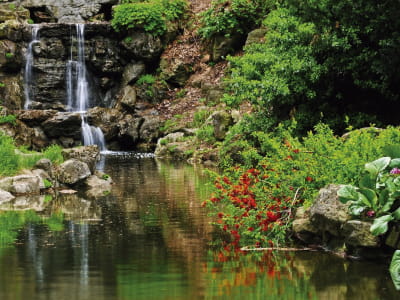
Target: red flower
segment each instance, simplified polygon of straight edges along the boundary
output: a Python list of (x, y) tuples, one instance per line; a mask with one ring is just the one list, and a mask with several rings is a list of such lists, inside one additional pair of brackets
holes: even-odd
[(224, 214), (221, 212), (218, 213), (218, 218), (223, 218)]
[(248, 230), (249, 231), (254, 231), (254, 228), (253, 227), (249, 227)]
[(297, 154), (298, 153), (301, 151), (298, 149), (294, 149), (293, 152)]
[(225, 176), (224, 175), (223, 180), (225, 183), (230, 185), (231, 183), (229, 179), (227, 179), (229, 178)]
[(313, 178), (309, 176), (307, 176), (305, 180), (308, 182), (314, 181), (313, 180)]

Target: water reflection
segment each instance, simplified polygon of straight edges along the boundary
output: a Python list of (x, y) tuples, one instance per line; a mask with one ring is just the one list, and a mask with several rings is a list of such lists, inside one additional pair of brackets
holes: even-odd
[[(207, 246), (212, 234), (208, 219), (200, 205), (207, 196), (206, 178), (199, 169), (183, 164), (166, 163), (150, 158), (137, 158), (125, 155), (108, 155), (103, 162), (103, 170), (112, 176), (115, 183), (110, 194), (90, 199), (83, 194), (61, 195), (50, 201), (41, 201), (35, 214), (28, 211), (14, 212), (0, 212), (0, 256), (0, 299), (198, 299), (396, 299), (399, 295), (392, 286), (386, 265), (361, 262), (350, 262), (326, 254), (314, 252), (269, 252), (240, 255), (222, 250), (213, 251)], [(16, 238), (17, 242), (13, 247), (5, 246)]]

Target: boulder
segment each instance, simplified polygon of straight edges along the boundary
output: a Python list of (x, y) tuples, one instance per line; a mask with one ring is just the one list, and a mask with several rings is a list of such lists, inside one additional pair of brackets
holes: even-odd
[(164, 122), (159, 117), (153, 116), (146, 116), (142, 119), (144, 119), (142, 126), (140, 128), (139, 133), (140, 139), (148, 143), (154, 142), (160, 137), (161, 133), (160, 129)]
[(46, 135), (51, 138), (57, 138), (61, 136), (66, 136), (75, 138), (80, 140), (81, 134), (81, 117), (79, 113), (57, 112), (54, 116), (42, 123), (42, 127)]
[(96, 108), (89, 109), (87, 114), (89, 123), (102, 129), (102, 131), (106, 140), (108, 141), (118, 135), (119, 129), (119, 122), (124, 116), (120, 111), (116, 109), (110, 108), (94, 107)]
[(75, 184), (85, 179), (91, 175), (90, 169), (89, 168), (87, 164), (83, 162), (76, 159), (70, 159), (62, 163), (58, 168), (57, 173), (57, 177), (60, 183), (71, 185)]
[(311, 222), (309, 216), (309, 210), (306, 210), (302, 207), (297, 208), (294, 220), (292, 224), (292, 229), (296, 238), (307, 244), (319, 244), (322, 240), (317, 236), (318, 228), (315, 228)]
[(40, 7), (45, 9), (47, 13), (49, 18), (53, 19), (58, 20), (59, 23), (80, 23), (98, 14), (103, 9), (104, 5), (109, 6), (118, 2), (115, 0), (92, 0), (94, 1), (76, 0), (71, 1), (69, 0), (22, 0), (20, 4), (24, 7), (33, 9)]
[(136, 102), (136, 92), (135, 88), (129, 85), (128, 85), (122, 90), (121, 94), (120, 101), (119, 101), (122, 106), (129, 111), (134, 111)]
[(188, 80), (190, 76), (193, 72), (192, 63), (187, 63), (182, 59), (178, 57), (171, 58), (162, 58), (160, 62), (161, 76), (168, 82), (177, 85), (181, 87), (185, 85), (186, 81)]
[(233, 120), (232, 116), (228, 113), (224, 111), (216, 111), (208, 118), (212, 120), (212, 124), (214, 128), (214, 135), (217, 140), (223, 140), (229, 128), (229, 127), (233, 125)]
[(96, 73), (111, 74), (118, 74), (119, 77), (125, 68), (122, 66), (126, 65), (126, 61), (121, 57), (119, 47), (117, 40), (110, 39), (103, 36), (96, 36), (89, 39), (89, 44), (88, 51), (90, 51), (89, 60), (95, 69)]
[(53, 170), (53, 166), (52, 162), (48, 159), (46, 158), (42, 158), (35, 163), (34, 167), (35, 169), (39, 169), (43, 170), (48, 174), (51, 176), (52, 176)]
[(88, 146), (84, 146), (67, 149), (63, 149), (62, 151), (62, 155), (64, 159), (65, 160), (74, 159), (78, 160), (87, 164), (91, 172), (94, 173), (96, 166), (97, 163), (100, 159), (100, 154), (99, 147), (96, 145), (90, 145)]
[(124, 142), (128, 146), (134, 146), (134, 144), (138, 142), (140, 136), (139, 135), (139, 131), (141, 126), (144, 121), (144, 119), (140, 117), (136, 118), (130, 115), (127, 115), (124, 119), (120, 121), (119, 125), (119, 129), (118, 138)]
[(263, 43), (265, 40), (265, 36), (267, 32), (267, 29), (265, 28), (259, 28), (250, 32), (247, 36), (246, 43), (245, 41), (245, 46), (248, 46), (255, 43)]
[(16, 113), (17, 118), (26, 124), (31, 127), (38, 126), (45, 121), (53, 117), (57, 114), (57, 110), (21, 110)]
[(0, 190), (3, 190), (9, 192), (11, 191), (11, 187), (13, 183), (13, 178), (11, 177), (7, 177), (0, 179)]
[(16, 198), (10, 193), (6, 191), (0, 189), (0, 205), (4, 203), (8, 202)]
[(370, 231), (371, 224), (373, 223), (359, 220), (351, 220), (346, 222), (343, 226), (343, 233), (345, 240), (346, 245), (350, 245), (356, 247), (380, 247), (380, 242), (378, 237), (373, 235)]
[(43, 183), (40, 177), (32, 175), (20, 175), (12, 177), (12, 184), (10, 188), (10, 192), (14, 194), (26, 194), (39, 193), (40, 191), (41, 186), (43, 186)]
[(155, 59), (160, 56), (163, 49), (163, 44), (160, 38), (144, 32), (133, 32), (125, 38), (123, 42), (122, 41), (122, 46), (130, 52), (131, 52), (134, 57), (150, 61)]
[(320, 232), (328, 232), (332, 235), (337, 237), (341, 236), (341, 230), (343, 224), (350, 220), (350, 215), (348, 214), (348, 210), (349, 204), (345, 204), (341, 203), (338, 199), (337, 192), (341, 186), (332, 184), (320, 190), (317, 198), (313, 204), (310, 209), (310, 219), (313, 225), (314, 226), (319, 229)]
[(133, 84), (139, 77), (139, 76), (143, 74), (145, 70), (145, 64), (141, 61), (137, 62), (132, 62), (127, 65), (124, 70), (122, 77), (122, 85)]

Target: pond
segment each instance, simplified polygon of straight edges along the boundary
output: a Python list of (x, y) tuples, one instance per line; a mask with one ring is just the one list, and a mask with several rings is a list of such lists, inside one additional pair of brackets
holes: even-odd
[(350, 261), (322, 252), (261, 252), (227, 256), (225, 252), (213, 249), (208, 245), (214, 236), (210, 221), (201, 205), (202, 201), (208, 197), (207, 179), (201, 168), (183, 164), (164, 162), (134, 154), (110, 154), (105, 157), (100, 167), (114, 179), (112, 193), (85, 199), (78, 195), (68, 195), (44, 201), (38, 212), (0, 212), (0, 299), (108, 299), (293, 299), (398, 299), (399, 295), (394, 288), (386, 265), (370, 262)]

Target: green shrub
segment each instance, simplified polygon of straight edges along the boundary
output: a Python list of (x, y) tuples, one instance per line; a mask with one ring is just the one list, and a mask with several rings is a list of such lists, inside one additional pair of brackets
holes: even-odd
[(53, 144), (46, 148), (43, 152), (43, 157), (48, 159), (52, 161), (53, 163), (57, 164), (61, 164), (64, 160), (63, 156), (62, 155), (62, 150), (63, 148), (61, 146)]
[(273, 6), (276, 1), (268, 0), (214, 0), (210, 8), (202, 13), (201, 14), (201, 21), (202, 25), (198, 33), (204, 38), (210, 38), (218, 34), (228, 36), (239, 33), (243, 34), (246, 33), (260, 25), (262, 20), (264, 19), (266, 15)]
[(197, 128), (204, 124), (204, 123), (207, 119), (212, 113), (212, 111), (210, 110), (203, 109), (196, 111), (193, 116), (193, 118), (192, 127)]
[(201, 142), (205, 142), (209, 144), (214, 144), (216, 141), (214, 134), (214, 127), (211, 125), (204, 125), (196, 131), (196, 135), (197, 139), (201, 141)]
[(0, 133), (0, 154), (1, 152), (0, 159), (0, 176), (3, 176), (14, 175), (18, 169), (19, 165), (19, 161), (18, 157), (15, 152), (15, 148), (14, 143), (11, 137), (7, 136), (2, 133)]
[(14, 57), (14, 54), (9, 52), (7, 52), (6, 54), (5, 52), (5, 57), (8, 59), (10, 59)]
[(136, 83), (139, 85), (147, 84), (150, 85), (154, 84), (156, 82), (156, 78), (152, 75), (150, 74), (146, 74), (141, 76), (140, 76)]
[(14, 115), (8, 115), (4, 116), (0, 116), (0, 124), (8, 123), (14, 125), (16, 125), (16, 116)]
[(164, 146), (168, 144), (168, 140), (166, 139), (161, 139), (160, 141), (160, 145)]
[(113, 10), (113, 18), (111, 22), (112, 27), (117, 31), (129, 29), (136, 29), (143, 30), (154, 35), (159, 36), (163, 35), (167, 31), (167, 26), (166, 22), (174, 20), (180, 17), (185, 11), (187, 4), (186, 0), (150, 0), (148, 1), (124, 1), (123, 4), (115, 6)]
[(51, 188), (53, 186), (52, 182), (46, 179), (43, 180), (45, 188), (48, 189), (46, 188)]

